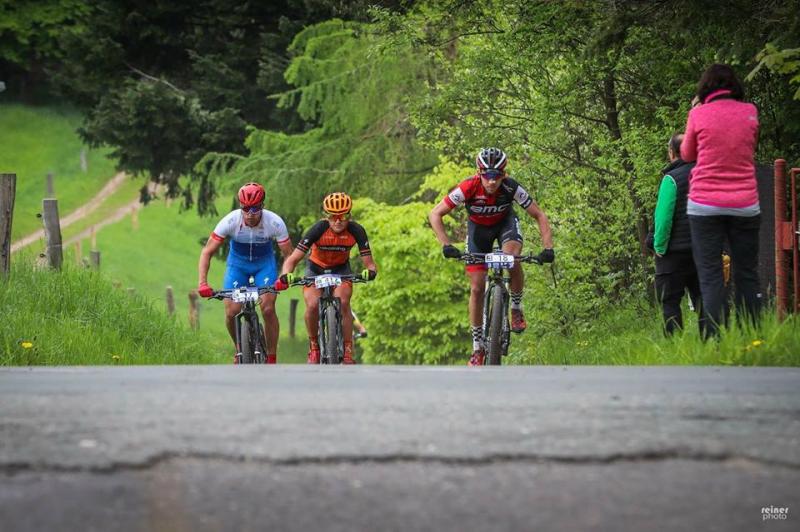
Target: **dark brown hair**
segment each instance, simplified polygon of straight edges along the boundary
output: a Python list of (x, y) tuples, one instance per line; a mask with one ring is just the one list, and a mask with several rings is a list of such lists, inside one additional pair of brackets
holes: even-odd
[(680, 157), (680, 149), (681, 145), (684, 135), (683, 133), (674, 133), (670, 139), (669, 143), (669, 147), (674, 155), (677, 157)]
[(742, 85), (734, 71), (730, 66), (722, 64), (714, 64), (707, 68), (699, 80), (697, 87), (697, 95), (701, 102), (705, 102), (705, 98), (713, 92), (724, 89), (732, 91), (730, 97), (737, 100), (742, 100), (744, 97), (744, 90)]

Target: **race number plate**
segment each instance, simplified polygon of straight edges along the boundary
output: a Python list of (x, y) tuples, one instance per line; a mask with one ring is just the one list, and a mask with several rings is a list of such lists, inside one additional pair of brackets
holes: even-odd
[(515, 262), (514, 260), (514, 256), (512, 255), (501, 253), (490, 253), (485, 256), (485, 263), (490, 267), (494, 268), (509, 269), (513, 268)]
[(314, 281), (316, 288), (323, 288), (331, 286), (339, 286), (342, 282), (340, 277), (336, 275), (321, 275), (316, 277)]
[(232, 293), (231, 300), (236, 303), (244, 303), (248, 301), (256, 302), (259, 298), (258, 289), (256, 288), (243, 288), (236, 290)]

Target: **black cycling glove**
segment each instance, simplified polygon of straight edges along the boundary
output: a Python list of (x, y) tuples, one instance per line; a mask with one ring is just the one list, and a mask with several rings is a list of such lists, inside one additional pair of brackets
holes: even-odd
[(442, 251), (445, 258), (460, 258), (462, 254), (456, 247), (450, 244), (448, 244), (443, 246)]
[(554, 262), (555, 256), (553, 248), (546, 248), (539, 254), (539, 258), (542, 263), (550, 263)]

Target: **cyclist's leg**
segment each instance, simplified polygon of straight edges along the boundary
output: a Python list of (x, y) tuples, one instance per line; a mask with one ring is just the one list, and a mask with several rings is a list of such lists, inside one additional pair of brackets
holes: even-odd
[[(503, 223), (499, 239), (503, 252), (515, 255), (522, 254), (523, 239), (520, 231), (519, 220), (516, 215), (510, 214)], [(521, 264), (517, 262), (512, 269), (510, 273), (511, 280), (510, 287), (511, 294), (521, 294), (524, 286), (524, 276)]]
[(342, 332), (345, 345), (346, 344), (352, 344), (352, 336), (353, 320), (350, 303), (353, 287), (352, 282), (344, 282), (334, 290), (334, 295), (340, 298), (341, 306), (340, 308), (342, 317)]
[(323, 291), (312, 286), (308, 286), (303, 289), (304, 302), (306, 307), (304, 317), (306, 325), (306, 328), (310, 343), (315, 344), (317, 343), (318, 331), (318, 319), (319, 321), (318, 304), (319, 298), (322, 292)]
[[(266, 355), (276, 355), (279, 335), (279, 321), (275, 309), (276, 294), (267, 293), (262, 295), (259, 302), (262, 315), (264, 322), (265, 346), (267, 351)], [(273, 256), (268, 263), (254, 275), (257, 286), (270, 286), (277, 278), (277, 269), (275, 261)]]
[[(522, 266), (518, 261), (511, 270), (510, 275), (510, 283), (509, 290), (511, 302), (510, 306), (512, 322), (511, 327), (512, 331), (519, 333), (525, 330), (527, 326), (522, 309), (522, 300), (524, 284), (524, 276)], [(503, 251), (510, 254), (517, 255), (521, 254), (522, 250), (523, 241), (520, 230), (519, 221), (516, 215), (510, 214), (503, 223), (499, 239)]]
[[(487, 271), (486, 264), (467, 264), (466, 273), (470, 281), (469, 317), (473, 342), (473, 352), (484, 350), (483, 337), (483, 304)], [(484, 226), (468, 221), (467, 242), (467, 251), (471, 253), (488, 253), (492, 251), (492, 245), (496, 237), (496, 227)]]
[[(233, 265), (229, 264), (227, 265), (222, 288), (228, 290), (240, 286), (246, 285), (248, 281), (248, 274), (240, 268)], [(237, 350), (236, 339), (236, 330), (235, 317), (241, 310), (242, 304), (235, 303), (226, 298), (224, 301), (226, 327)]]

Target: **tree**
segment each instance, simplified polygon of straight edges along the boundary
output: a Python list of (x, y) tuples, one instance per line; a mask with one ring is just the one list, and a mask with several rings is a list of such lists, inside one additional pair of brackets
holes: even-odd
[[(63, 60), (50, 66), (64, 96), (86, 109), (87, 120), (80, 133), (92, 145), (112, 145), (123, 169), (167, 184), (169, 195), (179, 194), (178, 176), (191, 172), (198, 180), (197, 192), (212, 193), (215, 189), (204, 185), (207, 177), (191, 170), (207, 152), (245, 153), (246, 125), (296, 132), (306, 127), (292, 108), (279, 108), (268, 95), (288, 87), (280, 75), (288, 61), (286, 48), (294, 35), (306, 24), (336, 15), (355, 18), (366, 17), (366, 2), (344, 3), (320, 0), (287, 0), (265, 3), (232, 3), (219, 0), (138, 2), (131, 0), (101, 0), (85, 4), (77, 30), (60, 36)], [(213, 205), (209, 196), (197, 198), (201, 207)]]
[(377, 201), (397, 204), (413, 194), (425, 173), (434, 167), (436, 159), (432, 151), (422, 148), (416, 141), (417, 130), (409, 123), (406, 100), (415, 96), (421, 97), (428, 65), (426, 56), (421, 56), (408, 46), (386, 50), (379, 36), (373, 35), (371, 25), (334, 19), (308, 27), (296, 35), (288, 50), (293, 56), (285, 73), (286, 80), (293, 88), (277, 95), (279, 107), (294, 109), (302, 120), (312, 127), (298, 134), (251, 128), (246, 141), (250, 154), (242, 158), (214, 154), (201, 162), (202, 171), (210, 170), (228, 182), (263, 181), (273, 205), (280, 205), (281, 213), (292, 227), (304, 214), (317, 211), (324, 195), (335, 190), (344, 190), (355, 196), (368, 196)]

